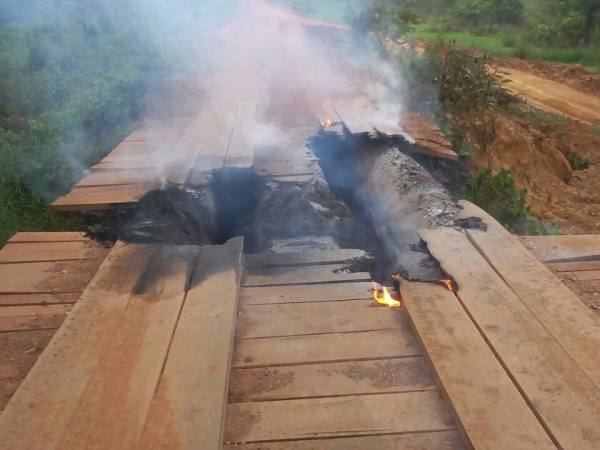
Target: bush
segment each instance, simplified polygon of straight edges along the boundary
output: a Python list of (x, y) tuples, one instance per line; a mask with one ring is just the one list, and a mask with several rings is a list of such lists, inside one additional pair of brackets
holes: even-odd
[(479, 206), (495, 218), (509, 230), (514, 230), (522, 225), (528, 218), (530, 213), (530, 209), (527, 205), (526, 200), (527, 191), (523, 188), (519, 189), (516, 186), (516, 182), (514, 174), (510, 171), (502, 168), (495, 176), (490, 167), (476, 172), (475, 177), (461, 188), (461, 197)]
[(515, 48), (517, 45), (517, 41), (515, 37), (513, 36), (508, 36), (504, 38), (503, 37), (502, 43), (505, 47), (510, 48)]

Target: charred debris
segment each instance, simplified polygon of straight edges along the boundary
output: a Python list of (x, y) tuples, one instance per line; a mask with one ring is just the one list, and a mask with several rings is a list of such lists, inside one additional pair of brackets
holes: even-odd
[(117, 227), (106, 227), (89, 233), (95, 238), (140, 243), (159, 243), (177, 245), (197, 245), (220, 244), (235, 236), (245, 236), (245, 253), (279, 253), (350, 248), (364, 250), (371, 256), (358, 260), (349, 261), (346, 270), (354, 272), (370, 272), (374, 279), (383, 283), (393, 282), (392, 275), (397, 274), (406, 279), (435, 282), (446, 277), (417, 234), (417, 230), (445, 226), (476, 227), (480, 225), (468, 220), (455, 223), (454, 219), (460, 208), (450, 194), (422, 165), (403, 151), (403, 139), (381, 139), (368, 136), (333, 133), (322, 130), (306, 143), (319, 159), (319, 164), (310, 180), (283, 181), (279, 178), (257, 175), (251, 170), (225, 169), (214, 171), (203, 184), (182, 186), (168, 183), (144, 196), (122, 224)]

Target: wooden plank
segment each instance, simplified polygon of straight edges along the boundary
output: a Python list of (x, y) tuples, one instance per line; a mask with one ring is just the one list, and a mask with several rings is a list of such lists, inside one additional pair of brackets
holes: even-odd
[(199, 124), (194, 138), (203, 143), (193, 168), (194, 172), (204, 172), (216, 170), (222, 167), (228, 150), (230, 141), (234, 126), (236, 113), (236, 108), (230, 105), (220, 105), (216, 106), (207, 106), (199, 119)]
[(67, 314), (62, 314), (58, 315), (43, 315), (33, 316), (11, 317), (0, 317), (0, 333), (20, 331), (47, 330), (51, 330), (58, 329), (67, 318)]
[(431, 432), (397, 435), (356, 437), (350, 438), (341, 438), (317, 440), (291, 441), (254, 444), (234, 444), (224, 447), (225, 449), (234, 448), (241, 450), (354, 450), (372, 449), (377, 450), (397, 450), (401, 449), (412, 450), (461, 450), (465, 448), (457, 432), (451, 431), (445, 432)]
[(16, 243), (49, 242), (75, 242), (88, 241), (88, 239), (83, 232), (20, 232), (13, 236), (8, 242), (8, 244)]
[(194, 118), (191, 117), (177, 118), (172, 117), (167, 119), (154, 120), (146, 123), (132, 132), (129, 136), (125, 138), (124, 142), (143, 141), (147, 141), (168, 140), (181, 137)]
[(69, 313), (73, 307), (72, 304), (57, 304), (53, 305), (32, 305), (6, 306), (0, 307), (0, 317), (24, 317), (29, 316), (52, 315), (65, 315)]
[(82, 261), (38, 262), (30, 263), (0, 264), (0, 294), (15, 294), (24, 293), (28, 294), (39, 293), (82, 292), (94, 275), (99, 265), (100, 260), (84, 260)]
[(400, 124), (400, 111), (382, 111), (378, 109), (364, 97), (358, 97), (352, 100), (352, 104), (357, 112), (374, 128), (379, 132), (390, 138), (400, 138), (409, 144), (415, 144), (416, 140), (406, 133), (404, 129)]
[(184, 299), (188, 274), (196, 258), (198, 248), (191, 246), (158, 246), (129, 295), (128, 303), (119, 328), (111, 332), (110, 349), (93, 371), (94, 376), (88, 383), (55, 449), (64, 450), (80, 447), (92, 450), (111, 448), (133, 448), (142, 434), (147, 414), (159, 380)]
[(159, 173), (153, 170), (142, 171), (130, 170), (117, 170), (115, 171), (105, 170), (93, 171), (86, 177), (77, 184), (77, 188), (82, 188), (113, 185), (134, 185), (138, 184), (155, 183), (159, 177)]
[(88, 240), (89, 241), (70, 242), (30, 243), (15, 243), (5, 246), (0, 252), (0, 264), (13, 263), (78, 260), (89, 259), (104, 258), (109, 251), (98, 243), (94, 241)]
[(592, 257), (597, 255), (600, 260), (600, 235), (558, 235), (556, 236), (529, 236), (520, 238), (520, 240), (526, 247), (531, 252), (542, 262), (549, 262), (566, 259)]
[(344, 124), (344, 125), (352, 135), (365, 134), (376, 137), (377, 133), (375, 130), (356, 110), (351, 100), (332, 100), (330, 102), (333, 108)]
[(242, 286), (284, 285), (291, 284), (310, 284), (328, 282), (361, 281), (369, 281), (371, 278), (368, 273), (348, 273), (344, 270), (346, 266), (342, 264), (331, 264), (333, 265), (317, 266), (287, 267), (259, 268), (245, 269), (242, 278)]
[[(148, 418), (139, 448), (220, 449), (223, 443), (223, 430), (233, 342), (243, 247), (243, 238), (236, 238), (221, 246), (202, 247), (198, 262), (172, 344), (159, 388), (148, 413)], [(190, 351), (196, 356), (191, 358)]]
[(457, 281), (459, 287), (458, 295), (463, 305), (511, 376), (530, 405), (534, 405), (538, 417), (555, 442), (563, 448), (594, 449), (600, 447), (600, 433), (594, 425), (600, 418), (600, 390), (553, 335), (548, 330), (537, 315), (502, 280), (464, 235), (453, 229), (445, 229), (419, 231), (432, 254), (440, 263), (443, 269)]
[(589, 271), (593, 271), (600, 270), (600, 261), (584, 261), (580, 262), (575, 262), (553, 263), (546, 263), (547, 268), (554, 271), (559, 272), (566, 272)]
[(308, 251), (297, 253), (275, 253), (247, 254), (244, 258), (244, 268), (251, 268), (281, 266), (293, 266), (317, 264), (340, 264), (352, 259), (365, 257), (368, 254), (362, 250), (347, 249), (349, 250)]
[(312, 175), (316, 172), (315, 167), (318, 163), (317, 160), (308, 158), (296, 158), (288, 160), (280, 161), (275, 160), (255, 162), (255, 171), (258, 175), (278, 177), (289, 176), (304, 175), (308, 174)]
[(574, 278), (581, 281), (596, 280), (600, 280), (600, 270), (596, 271), (591, 271), (575, 272), (571, 274)]
[(240, 402), (261, 401), (353, 395), (431, 390), (435, 390), (435, 384), (422, 357), (405, 358), (292, 366), (285, 366), (274, 368), (234, 369), (231, 375), (229, 398), (229, 402)]
[(424, 141), (416, 141), (418, 142), (414, 145), (406, 148), (406, 150), (413, 152), (436, 157), (441, 158), (457, 161), (459, 158), (458, 154), (453, 151), (453, 150), (445, 148), (435, 143), (428, 142)]
[(517, 449), (555, 449), (555, 446), (508, 375), (487, 344), (453, 293), (444, 287), (436, 285), (402, 281), (402, 296), (404, 308), (436, 376), (439, 385), (452, 408), (465, 440), (474, 448)]
[(241, 307), (239, 311), (239, 320), (236, 335), (236, 339), (267, 337), (333, 333), (393, 329), (398, 328), (401, 324), (398, 319), (400, 311), (378, 305), (374, 299), (339, 302), (292, 303), (275, 305), (255, 305)]
[(236, 119), (231, 138), (225, 162), (225, 166), (231, 168), (251, 168), (254, 162), (254, 158), (256, 117), (256, 102), (247, 102), (239, 105), (237, 111)]
[(469, 238), (506, 282), (527, 306), (531, 309), (546, 328), (560, 343), (600, 389), (600, 361), (597, 356), (600, 345), (600, 323), (597, 316), (583, 304), (579, 298), (572, 292), (519, 243), (515, 238), (489, 216), (483, 217), (488, 225), (489, 233), (472, 230), (468, 232)]
[(74, 303), (79, 299), (80, 295), (79, 293), (60, 293), (58, 294), (24, 294), (0, 295), (0, 307), (9, 306), (42, 305), (47, 305), (69, 303)]
[[(130, 294), (153, 253), (152, 247), (128, 245), (117, 243), (77, 304), (10, 401), (0, 417), (0, 439), (5, 447), (14, 450), (54, 450), (94, 372), (107, 353), (113, 350), (111, 342), (114, 333), (123, 326), (123, 315), (130, 299)], [(114, 385), (117, 390), (123, 389)], [(77, 448), (85, 447), (77, 444)]]
[(352, 282), (348, 283), (322, 284), (309, 285), (287, 286), (284, 288), (277, 286), (242, 288), (240, 294), (240, 304), (245, 305), (268, 304), (300, 303), (311, 302), (353, 300), (368, 299), (373, 298), (373, 286), (371, 282)]
[(228, 405), (226, 433), (226, 441), (251, 443), (258, 441), (263, 442), (321, 436), (336, 437), (370, 435), (440, 430), (447, 431), (454, 429), (450, 415), (447, 411), (438, 393), (434, 391), (311, 399), (289, 400), (269, 402), (238, 403)]
[(59, 197), (51, 206), (52, 210), (59, 211), (90, 210), (98, 210), (109, 209), (113, 207), (118, 207), (123, 204), (135, 203), (147, 193), (155, 187), (155, 185), (149, 184), (140, 184), (138, 185), (114, 186), (102, 186), (91, 188), (76, 188), (64, 197)]
[(420, 354), (412, 333), (406, 323), (402, 328), (391, 330), (333, 334), (255, 339), (237, 341), (234, 348), (233, 367), (256, 367), (342, 361), (349, 361), (366, 359), (416, 356)]

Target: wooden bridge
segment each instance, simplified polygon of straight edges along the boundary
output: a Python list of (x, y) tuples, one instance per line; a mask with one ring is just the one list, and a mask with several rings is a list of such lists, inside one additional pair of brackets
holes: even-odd
[(43, 354), (0, 417), (0, 437), (3, 449), (247, 449), (466, 449), (598, 449), (600, 437), (596, 424), (600, 416), (600, 363), (597, 357), (600, 334), (598, 318), (510, 234), (479, 210), (466, 203), (465, 215), (482, 217), (489, 230), (460, 232), (451, 228), (421, 232), (432, 253), (459, 285), (456, 295), (440, 283), (401, 282), (402, 309), (376, 305), (368, 273), (349, 273), (343, 268), (362, 251), (350, 250), (278, 254), (243, 255), (241, 237), (220, 246), (192, 247), (116, 244)]

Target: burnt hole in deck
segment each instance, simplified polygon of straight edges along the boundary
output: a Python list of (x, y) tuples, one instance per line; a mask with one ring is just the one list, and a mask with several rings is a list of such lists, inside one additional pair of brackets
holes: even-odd
[(265, 179), (256, 175), (252, 170), (234, 169), (224, 169), (215, 173), (209, 185), (210, 190), (213, 194), (213, 199), (215, 206), (215, 230), (213, 244), (223, 244), (233, 237), (244, 236), (244, 253), (257, 253), (261, 251), (255, 223), (255, 216), (258, 204), (266, 191)]

